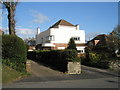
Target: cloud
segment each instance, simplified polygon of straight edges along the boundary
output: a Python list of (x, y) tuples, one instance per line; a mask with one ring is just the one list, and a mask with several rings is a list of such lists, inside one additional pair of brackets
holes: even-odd
[(29, 26), (27, 27), (33, 28), (33, 26)]
[(26, 28), (19, 28), (17, 29), (16, 30), (16, 34), (21, 34), (28, 35), (29, 34), (30, 35), (35, 34), (35, 30), (30, 29)]
[(16, 30), (16, 34), (20, 37), (24, 39), (31, 37), (35, 37), (36, 32), (37, 31), (32, 29), (26, 28), (17, 28)]
[[(36, 33), (36, 30), (31, 29), (27, 28), (22, 28), (21, 26), (17, 26), (21, 28), (16, 28), (15, 32), (17, 33), (15, 34), (24, 39), (31, 37), (35, 37)], [(9, 34), (9, 32), (8, 28), (2, 27), (0, 27), (0, 30), (4, 31), (5, 34)]]
[(21, 28), (23, 26), (17, 26), (16, 24), (16, 28)]
[(32, 15), (34, 18), (35, 19), (31, 21), (34, 23), (40, 24), (48, 20), (50, 19), (46, 16), (42, 14), (37, 11), (33, 10), (30, 10), (30, 13), (32, 13)]
[[(36, 30), (31, 29), (27, 28), (16, 28), (15, 30), (16, 34), (25, 35), (31, 35), (36, 34)], [(8, 28), (2, 27), (0, 25), (0, 30), (4, 31), (5, 33), (7, 31), (8, 32), (9, 31)], [(20, 27), (21, 27), (21, 26), (20, 25)], [(7, 34), (8, 34), (9, 33), (7, 33)]]
[(9, 32), (8, 27), (7, 28), (3, 27), (2, 26), (1, 24), (0, 26), (0, 30), (1, 30), (6, 34), (10, 33)]

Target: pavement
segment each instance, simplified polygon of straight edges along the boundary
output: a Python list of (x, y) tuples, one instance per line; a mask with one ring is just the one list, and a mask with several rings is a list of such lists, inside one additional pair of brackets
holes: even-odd
[(3, 88), (118, 88), (118, 82), (119, 84), (118, 77), (119, 77), (117, 73), (118, 72), (111, 72), (107, 70), (95, 68), (89, 67), (82, 65), (82, 73), (80, 74), (75, 74), (71, 75), (63, 73), (59, 71), (51, 69), (49, 66), (45, 66), (41, 63), (36, 63), (38, 62), (31, 61), (31, 70), (32, 76), (24, 79), (19, 80), (9, 84), (5, 84), (4, 83)]

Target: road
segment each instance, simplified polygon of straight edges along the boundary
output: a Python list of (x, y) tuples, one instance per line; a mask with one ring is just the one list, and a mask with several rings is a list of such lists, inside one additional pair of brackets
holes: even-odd
[(71, 75), (65, 74), (59, 71), (51, 69), (50, 67), (47, 67), (42, 64), (39, 64), (33, 61), (31, 61), (31, 68), (32, 76), (25, 79), (20, 80), (9, 84), (5, 84), (4, 83), (3, 88), (118, 88), (118, 77), (114, 75), (98, 72), (98, 70), (96, 70), (90, 69), (84, 66), (82, 68), (82, 74), (75, 75)]

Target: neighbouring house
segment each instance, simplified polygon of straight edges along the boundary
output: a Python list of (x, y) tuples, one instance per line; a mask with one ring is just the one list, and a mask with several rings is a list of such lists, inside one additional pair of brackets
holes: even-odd
[(60, 20), (46, 30), (42, 32), (40, 32), (40, 28), (37, 28), (36, 43), (36, 49), (39, 50), (62, 50), (66, 48), (67, 48), (70, 38), (73, 38), (75, 41), (77, 50), (81, 53), (84, 53), (85, 51), (85, 32), (84, 30), (80, 30), (79, 27), (79, 25), (74, 25), (62, 19)]
[(98, 35), (94, 38), (86, 43), (87, 47), (92, 47), (93, 48), (97, 47), (102, 46), (102, 47), (107, 45), (109, 40), (109, 38), (110, 36), (105, 34), (101, 34), (99, 35)]
[(111, 36), (112, 35), (101, 34), (99, 35), (98, 35), (94, 38), (86, 43), (86, 50), (85, 48), (86, 51), (90, 50), (99, 52), (103, 51), (110, 52), (110, 51), (114, 52), (115, 51), (116, 52), (115, 46), (116, 47), (114, 42)]
[(106, 45), (109, 39), (109, 35), (103, 34), (99, 34), (101, 35), (98, 35), (94, 38), (86, 43), (88, 47), (91, 47), (102, 46)]
[(36, 38), (29, 38), (24, 40), (27, 45), (29, 46), (28, 51), (34, 51), (35, 49), (36, 42)]

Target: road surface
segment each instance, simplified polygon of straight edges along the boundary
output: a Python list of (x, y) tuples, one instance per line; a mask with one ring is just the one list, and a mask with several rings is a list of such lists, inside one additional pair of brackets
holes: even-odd
[(82, 67), (82, 74), (75, 75), (71, 75), (65, 74), (59, 71), (51, 69), (50, 67), (47, 67), (42, 64), (39, 64), (33, 61), (31, 61), (31, 71), (33, 75), (32, 76), (25, 79), (20, 80), (9, 84), (5, 84), (4, 83), (3, 88), (118, 88), (118, 77), (114, 75), (98, 72), (97, 70), (93, 70), (85, 67)]

